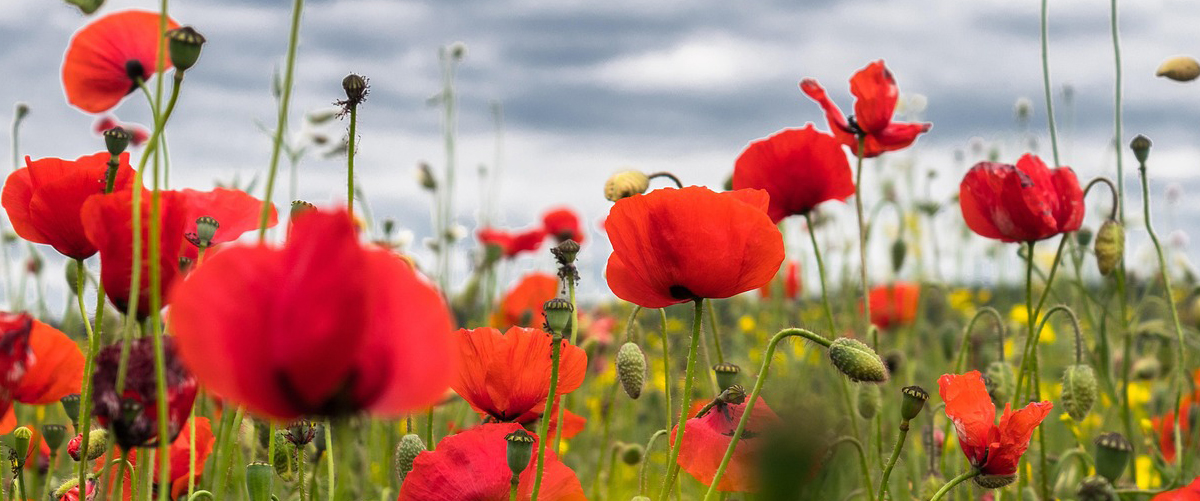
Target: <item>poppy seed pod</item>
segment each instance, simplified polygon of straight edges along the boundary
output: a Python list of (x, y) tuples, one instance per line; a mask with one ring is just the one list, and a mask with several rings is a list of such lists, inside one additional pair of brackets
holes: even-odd
[(853, 380), (868, 382), (885, 382), (888, 378), (887, 369), (880, 357), (868, 346), (860, 341), (850, 338), (842, 337), (833, 341), (828, 349), (830, 360), (837, 369)]
[(545, 317), (547, 330), (559, 336), (565, 334), (572, 319), (573, 305), (567, 300), (560, 298), (554, 298), (544, 303), (543, 308), (543, 313)]
[(179, 72), (183, 72), (191, 68), (197, 61), (200, 56), (203, 45), (206, 41), (205, 37), (189, 26), (179, 28), (167, 31), (166, 35), (168, 39), (171, 62)]
[(508, 465), (514, 479), (517, 479), (528, 466), (532, 458), (533, 446), (537, 440), (523, 428), (515, 430), (504, 437), (507, 443), (506, 456)]
[(882, 398), (881, 391), (878, 385), (872, 384), (860, 385), (857, 397), (857, 408), (859, 416), (867, 420), (873, 419), (882, 406)]
[(65, 425), (53, 424), (42, 425), (42, 434), (48, 447), (49, 447), (51, 451), (56, 451), (62, 444), (65, 437), (66, 429)]
[(133, 138), (132, 134), (121, 127), (118, 126), (104, 131), (103, 135), (107, 151), (112, 156), (118, 156), (125, 151)]
[(928, 392), (919, 386), (910, 386), (902, 388), (903, 400), (901, 410), (901, 416), (906, 421), (914, 419), (920, 413), (929, 397)]
[(1094, 248), (1098, 269), (1103, 276), (1109, 276), (1123, 258), (1125, 243), (1125, 234), (1123, 226), (1115, 220), (1107, 220), (1100, 228), (1096, 236)]
[(369, 92), (367, 78), (353, 73), (346, 76), (342, 82), (342, 86), (346, 94), (348, 100), (347, 105), (354, 106), (360, 104), (364, 101)]
[(1002, 405), (1010, 400), (1015, 389), (1015, 377), (1011, 366), (1005, 362), (995, 361), (988, 365), (985, 374), (985, 385), (993, 402), (998, 405)]
[(1090, 476), (1081, 481), (1076, 492), (1077, 499), (1080, 501), (1117, 501), (1119, 498), (1113, 486), (1108, 480), (1100, 476)]
[(722, 391), (736, 384), (740, 369), (737, 365), (725, 362), (714, 365), (713, 367), (719, 387)]
[(78, 423), (78, 419), (80, 410), (81, 398), (80, 394), (71, 394), (59, 399), (67, 416), (71, 419), (73, 423)]
[(27, 458), (27, 452), (29, 449), (30, 442), (33, 436), (33, 431), (29, 427), (22, 426), (17, 428), (10, 433), (13, 438), (13, 449), (17, 452), (16, 456), (18, 466), (23, 466)]
[(639, 346), (633, 342), (626, 342), (618, 351), (616, 362), (617, 375), (626, 394), (633, 399), (639, 398), (643, 389), (647, 367), (645, 355)]
[(312, 210), (316, 210), (316, 206), (314, 204), (301, 200), (296, 200), (291, 203), (290, 217), (293, 219)]
[(566, 266), (572, 264), (575, 260), (580, 249), (579, 243), (572, 239), (566, 239), (550, 250), (560, 265)]
[(286, 437), (288, 441), (297, 446), (304, 446), (311, 442), (315, 436), (316, 432), (316, 427), (313, 422), (305, 420), (298, 420), (291, 423), (286, 429)]
[(1193, 80), (1200, 76), (1200, 63), (1194, 57), (1180, 55), (1169, 58), (1164, 61), (1160, 65), (1156, 72), (1156, 76), (1165, 77), (1178, 82), (1185, 82)]
[(632, 466), (639, 464), (644, 456), (644, 448), (639, 444), (625, 444), (620, 451), (620, 457), (622, 462), (627, 465)]
[(413, 462), (420, 453), (427, 450), (425, 443), (417, 434), (410, 433), (403, 436), (397, 445), (394, 456), (395, 470), (400, 481), (403, 482), (407, 475), (413, 469)]
[(979, 475), (974, 478), (975, 483), (981, 487), (987, 489), (998, 489), (1007, 486), (1014, 482), (1017, 478), (1017, 474), (1001, 475)]
[(215, 218), (208, 216), (203, 216), (196, 219), (197, 231), (194, 235), (188, 235), (190, 241), (198, 247), (210, 247), (215, 234), (219, 227), (219, 223)]
[(1130, 143), (1130, 147), (1138, 161), (1141, 163), (1145, 163), (1148, 157), (1149, 151), (1152, 146), (1152, 141), (1144, 135), (1138, 134)]
[(1061, 398), (1063, 405), (1072, 419), (1079, 422), (1085, 417), (1095, 403), (1097, 397), (1098, 385), (1094, 370), (1086, 364), (1079, 364), (1068, 367), (1064, 372)]
[(612, 202), (635, 195), (645, 193), (649, 188), (649, 177), (645, 174), (639, 171), (633, 170), (627, 170), (616, 173), (609, 177), (605, 184), (604, 190), (606, 199)]
[(270, 501), (273, 484), (274, 471), (274, 467), (270, 464), (259, 462), (249, 464), (246, 468), (246, 483), (248, 494), (250, 501)]
[(1095, 447), (1095, 465), (1096, 473), (1105, 478), (1111, 483), (1116, 483), (1126, 469), (1133, 452), (1133, 446), (1124, 436), (1116, 432), (1101, 433), (1094, 441)]

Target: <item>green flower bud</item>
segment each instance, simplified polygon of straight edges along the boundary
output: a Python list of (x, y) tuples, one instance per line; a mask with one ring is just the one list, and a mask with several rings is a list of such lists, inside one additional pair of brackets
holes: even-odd
[(1125, 471), (1133, 454), (1133, 446), (1122, 434), (1114, 432), (1102, 433), (1094, 440), (1095, 448), (1095, 465), (1096, 473), (1105, 478), (1111, 483), (1115, 484)]
[(544, 303), (543, 308), (543, 312), (546, 322), (545, 326), (548, 331), (559, 336), (564, 335), (572, 319), (573, 305), (568, 301), (562, 298), (554, 298)]
[(249, 464), (246, 468), (246, 483), (250, 501), (271, 501), (271, 497), (275, 472), (274, 466), (266, 463), (258, 462)]
[(522, 428), (519, 428), (505, 436), (507, 443), (507, 463), (513, 476), (514, 481), (527, 468), (532, 458), (533, 447), (536, 441), (535, 438)]
[(650, 179), (647, 175), (639, 171), (631, 170), (615, 173), (606, 181), (604, 189), (606, 199), (612, 202), (635, 195), (645, 193), (649, 188)]
[(1085, 417), (1096, 401), (1098, 389), (1098, 383), (1093, 369), (1084, 363), (1068, 367), (1064, 372), (1061, 400), (1069, 415), (1076, 421), (1080, 421)]
[(888, 372), (882, 360), (872, 349), (862, 342), (850, 338), (842, 337), (833, 341), (828, 349), (830, 360), (836, 368), (852, 380), (868, 382), (885, 382), (888, 378)]
[(1099, 476), (1089, 476), (1080, 483), (1076, 492), (1077, 501), (1117, 501), (1119, 498), (1114, 488), (1108, 480)]
[(626, 394), (633, 399), (639, 398), (643, 389), (647, 367), (645, 355), (637, 344), (633, 342), (627, 342), (619, 349), (616, 359), (617, 376)]
[(297, 471), (300, 466), (296, 454), (296, 446), (292, 442), (288, 440), (286, 431), (282, 430), (277, 430), (273, 438), (275, 445), (275, 454), (272, 460), (272, 464), (277, 474), (285, 480), (291, 480), (293, 474)]
[(909, 386), (902, 388), (903, 399), (901, 409), (901, 415), (903, 420), (908, 421), (913, 419), (920, 413), (929, 397), (928, 392), (919, 386)]
[(120, 155), (126, 150), (132, 139), (132, 134), (127, 131), (123, 128), (118, 126), (107, 130), (103, 132), (106, 148), (110, 155), (115, 157)]
[(987, 366), (985, 373), (985, 385), (994, 403), (1001, 405), (1011, 400), (1016, 385), (1015, 376), (1012, 368), (1009, 364), (999, 361), (994, 361)]
[(639, 464), (643, 458), (644, 452), (644, 448), (638, 444), (627, 444), (620, 450), (620, 455), (621, 461), (627, 465), (632, 466)]
[(1125, 235), (1123, 226), (1115, 220), (1107, 220), (1100, 228), (1095, 240), (1094, 251), (1100, 273), (1105, 276), (1110, 275), (1123, 258), (1125, 242)]
[(1013, 474), (1014, 475), (979, 475), (974, 477), (974, 480), (977, 485), (986, 489), (998, 489), (1006, 486), (1012, 483), (1017, 479), (1017, 475)]
[(205, 37), (198, 33), (190, 25), (167, 31), (171, 63), (180, 72), (190, 69), (197, 61), (200, 56), (203, 45), (206, 41)]
[(1131, 149), (1140, 163), (1145, 163), (1148, 157), (1149, 151), (1152, 145), (1152, 143), (1146, 136), (1139, 134), (1131, 141), (1130, 146)]
[(899, 273), (904, 263), (907, 252), (907, 246), (903, 239), (897, 238), (892, 244), (890, 249), (891, 261), (893, 272)]
[[(62, 499), (73, 489), (77, 487), (79, 482), (77, 476), (72, 475), (70, 478), (58, 486), (54, 491), (51, 499), (56, 500)], [(85, 492), (81, 495), (80, 499), (84, 499), (88, 491), (94, 492), (95, 477), (91, 474), (88, 474), (86, 480)], [(90, 497), (86, 499), (91, 499)]]
[(726, 362), (717, 364), (712, 367), (715, 373), (719, 388), (723, 391), (737, 383), (738, 376), (740, 372), (740, 368), (734, 364)]
[(15, 428), (11, 434), (13, 441), (13, 448), (16, 453), (18, 466), (23, 466), (27, 458), (30, 442), (33, 436), (33, 430), (27, 427), (23, 426)]
[(407, 475), (413, 468), (413, 463), (416, 457), (422, 452), (427, 450), (426, 443), (416, 434), (410, 433), (403, 436), (397, 445), (394, 456), (395, 470), (401, 482), (403, 482)]
[(857, 403), (858, 414), (864, 419), (868, 420), (874, 417), (882, 405), (882, 398), (881, 391), (878, 385), (872, 384), (867, 384), (858, 386)]

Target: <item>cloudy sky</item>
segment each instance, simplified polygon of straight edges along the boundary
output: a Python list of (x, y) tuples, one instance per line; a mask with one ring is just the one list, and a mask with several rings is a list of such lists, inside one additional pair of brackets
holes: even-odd
[[(497, 147), (493, 103), (503, 108), (502, 182), (496, 196), (502, 226), (530, 226), (545, 209), (566, 204), (584, 213), (591, 230), (583, 287), (591, 294), (603, 293), (602, 265), (610, 249), (597, 225), (610, 207), (601, 194), (605, 178), (621, 168), (674, 172), (687, 183), (720, 187), (746, 142), (811, 120), (825, 128), (819, 109), (799, 92), (796, 83), (805, 76), (819, 79), (845, 109), (851, 104), (846, 79), (871, 60), (886, 59), (907, 99), (902, 113), (935, 123), (916, 148), (894, 155), (867, 171), (868, 205), (877, 199), (882, 179), (922, 178), (929, 169), (939, 173), (929, 189), (934, 199), (949, 200), (966, 168), (994, 148), (1010, 163), (1034, 140), (1039, 152), (1049, 157), (1040, 67), (1038, 2), (1001, 0), (909, 2), (893, 0), (838, 0), (811, 5), (788, 1), (700, 2), (691, 1), (463, 0), (309, 0), (304, 14), (291, 128), (299, 131), (304, 112), (326, 108), (341, 95), (340, 80), (351, 71), (370, 77), (372, 92), (360, 114), (358, 172), (376, 218), (390, 217), (416, 234), (415, 250), (423, 257), (420, 240), (430, 232), (430, 199), (414, 181), (414, 166), (426, 160), (439, 172), (444, 163), (439, 108), (428, 101), (441, 90), (438, 49), (459, 40), (468, 46), (455, 83), (460, 98), (457, 221), (473, 233), (482, 193), (476, 170), (495, 165)], [(283, 0), (175, 0), (170, 14), (181, 23), (193, 25), (209, 39), (199, 65), (191, 71), (170, 128), (173, 186), (211, 187), (215, 181), (263, 179), (271, 145), (256, 123), (274, 127), (275, 105), (270, 92), (273, 73), (283, 64), (291, 2)], [(1120, 19), (1125, 71), (1126, 139), (1139, 132), (1154, 138), (1153, 172), (1158, 228), (1163, 236), (1177, 229), (1198, 230), (1200, 180), (1197, 176), (1200, 86), (1157, 79), (1153, 71), (1165, 57), (1197, 50), (1194, 26), (1200, 23), (1200, 4), (1192, 0), (1141, 0), (1123, 3)], [(0, 15), (1, 104), (23, 102), (33, 109), (22, 130), (19, 155), (77, 157), (103, 148), (91, 129), (96, 119), (67, 105), (59, 85), (62, 54), (72, 33), (90, 19), (57, 0), (6, 0)], [(1112, 134), (1113, 63), (1108, 1), (1054, 0), (1051, 10), (1051, 62), (1064, 161), (1084, 178), (1115, 174)], [(344, 200), (344, 158), (324, 159), (314, 153), (301, 161), (298, 197), (319, 204)], [(854, 236), (850, 206), (834, 206), (829, 244)], [(148, 123), (145, 102), (134, 95), (114, 111), (124, 121)], [(99, 15), (127, 8), (156, 9), (157, 1), (109, 0)], [(1025, 133), (1014, 117), (1014, 102), (1029, 97), (1035, 108)], [(550, 268), (549, 254), (511, 264), (507, 273)], [(798, 259), (810, 260), (807, 243), (792, 231), (789, 240)], [(1173, 183), (1182, 189), (1181, 201), (1169, 207), (1161, 193)], [(953, 230), (959, 218), (953, 206), (939, 218), (939, 228)], [(1126, 156), (1128, 189), (1137, 194), (1134, 160)], [(990, 281), (995, 274), (968, 272), (967, 279)], [(275, 200), (289, 197), (285, 176)], [(1130, 196), (1130, 213), (1136, 213), (1139, 198)], [(1144, 240), (1133, 227), (1132, 247)], [(1098, 207), (1087, 224), (1099, 225)], [(1001, 261), (967, 268), (1002, 267)], [(1107, 205), (1098, 194), (1090, 205)], [(872, 274), (887, 277), (884, 266)]]

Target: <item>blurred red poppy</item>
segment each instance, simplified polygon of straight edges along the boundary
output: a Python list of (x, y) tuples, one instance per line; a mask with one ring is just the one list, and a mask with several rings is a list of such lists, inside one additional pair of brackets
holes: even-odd
[[(210, 251), (219, 244), (235, 241), (243, 234), (258, 229), (262, 206), (264, 202), (240, 190), (219, 187), (207, 192), (188, 189), (178, 191), (183, 200), (185, 213), (184, 220), (184, 234), (186, 243), (182, 244), (182, 256), (193, 260), (197, 258), (198, 248), (194, 241), (197, 230), (197, 219), (204, 216), (211, 217), (219, 223), (209, 246)], [(277, 222), (277, 214), (275, 208), (271, 205), (268, 216), (267, 227), (273, 227)]]
[(567, 208), (558, 208), (547, 212), (542, 216), (543, 225), (543, 229), (548, 235), (553, 236), (559, 243), (569, 239), (581, 244), (584, 242), (585, 236), (581, 225), (579, 216), (572, 210)]
[(130, 134), (130, 144), (135, 147), (140, 146), (148, 140), (150, 135), (150, 131), (140, 125), (128, 123), (119, 123), (115, 117), (106, 115), (98, 120), (95, 124), (93, 129), (96, 134), (101, 135), (105, 132), (116, 127), (120, 127)]
[(959, 375), (945, 374), (938, 379), (940, 394), (945, 403), (945, 413), (955, 426), (961, 448), (972, 466), (980, 469), (983, 475), (995, 475), (1002, 476), (1015, 475), (1020, 457), (1027, 449), (1034, 430), (1045, 418), (1054, 406), (1048, 401), (1030, 403), (1020, 410), (1012, 411), (1011, 404), (1006, 404), (998, 427), (995, 423), (995, 407), (978, 370)]
[[(26, 156), (26, 166), (9, 175), (3, 187), (2, 202), (17, 235), (31, 242), (51, 245), (60, 253), (72, 259), (85, 259), (95, 254), (98, 250), (87, 238), (81, 218), (81, 208), (87, 198), (105, 192), (107, 165), (110, 155), (106, 151), (72, 160), (46, 158), (35, 161)], [(135, 173), (129, 162), (129, 153), (120, 155), (114, 186), (116, 190), (127, 190)]]
[[(788, 260), (783, 270), (783, 292), (786, 299), (792, 300), (796, 299), (802, 290), (802, 281), (800, 276), (799, 263), (793, 260)], [(773, 280), (759, 289), (761, 297), (765, 299), (773, 296), (773, 290), (778, 284)]]
[(59, 497), (56, 499), (59, 501), (92, 501), (95, 497), (97, 492), (96, 488), (98, 483), (92, 478), (88, 478), (85, 487), (85, 492), (83, 497), (80, 496), (80, 490), (78, 485), (73, 486)]
[(182, 358), (206, 389), (221, 397), (243, 405), (255, 413), (286, 420), (305, 415), (341, 416), (364, 410), (393, 416), (438, 402), (456, 371), (449, 312), (439, 292), (397, 255), (380, 248), (360, 245), (353, 223), (345, 211), (311, 210), (295, 218), (289, 240), (280, 248), (266, 246), (234, 247), (216, 253), (171, 290), (170, 327), (177, 337)]
[[(705, 485), (710, 485), (729, 446), (731, 439), (745, 411), (746, 405), (720, 402), (701, 417), (690, 418), (686, 424), (677, 462), (681, 468)], [(779, 423), (780, 419), (760, 397), (754, 406), (751, 416), (717, 488), (720, 492), (756, 492), (758, 453), (761, 443), (755, 437), (766, 429)], [(675, 439), (674, 427), (669, 435), (672, 446)]]
[[(507, 446), (506, 435), (520, 428), (520, 424), (510, 423), (480, 425), (457, 434), (448, 436), (439, 442), (435, 450), (421, 452), (414, 460), (413, 467), (402, 484), (398, 501), (454, 501), (473, 500), (508, 501), (512, 473), (507, 462)], [(574, 472), (560, 461), (552, 450), (547, 450), (538, 500), (551, 501), (586, 501), (582, 487)], [(530, 500), (537, 469), (537, 454), (532, 454), (528, 465), (519, 477), (517, 500)]]
[(816, 130), (811, 123), (800, 129), (784, 129), (767, 138), (754, 141), (742, 153), (736, 161), (732, 180), (734, 189), (755, 188), (767, 191), (771, 197), (767, 212), (776, 223), (791, 215), (808, 213), (820, 203), (831, 200), (843, 201), (855, 193), (850, 165), (840, 143), (834, 137)]
[[(208, 457), (211, 453), (215, 442), (209, 419), (204, 417), (196, 417), (184, 424), (181, 432), (169, 447), (169, 464), (168, 477), (171, 483), (171, 499), (179, 499), (180, 495), (186, 493), (187, 489), (191, 445), (191, 425), (194, 421), (196, 432), (196, 463), (195, 477), (198, 481)], [(121, 498), (126, 501), (132, 498), (131, 469), (125, 468), (122, 482), (118, 488), (118, 476), (110, 473), (108, 485), (103, 488), (109, 497), (113, 497), (119, 487), (122, 491)], [(132, 448), (123, 457), (136, 468), (138, 464), (138, 448)], [(100, 472), (109, 459), (110, 453), (96, 460), (93, 471)], [(157, 460), (153, 464), (154, 469), (152, 478), (155, 482), (159, 477), (159, 464)]]
[[(93, 412), (101, 426), (110, 426), (118, 444), (125, 449), (157, 445), (160, 440), (158, 422), (158, 401), (156, 389), (155, 352), (153, 340), (147, 336), (132, 340), (127, 357), (125, 385), (121, 393), (117, 393), (117, 381), (122, 358), (122, 343), (110, 345), (101, 350), (96, 359), (92, 382), (94, 395)], [(169, 435), (165, 440), (174, 441), (181, 431), (190, 413), (198, 391), (196, 379), (183, 365), (178, 356), (176, 339), (171, 335), (162, 338), (163, 344)]]
[(1196, 477), (1189, 485), (1173, 490), (1160, 493), (1151, 498), (1151, 501), (1200, 501), (1200, 477)]
[(892, 74), (886, 67), (883, 60), (877, 60), (855, 73), (850, 80), (851, 93), (855, 96), (854, 115), (848, 119), (828, 96), (825, 90), (815, 79), (807, 78), (800, 83), (801, 90), (820, 105), (824, 112), (834, 135), (843, 144), (849, 147), (852, 153), (858, 154), (859, 134), (865, 137), (862, 156), (866, 158), (877, 156), (885, 152), (905, 148), (912, 144), (919, 134), (929, 131), (931, 123), (905, 123), (892, 121), (899, 95), (899, 91)]
[[(62, 70), (63, 86), (69, 103), (88, 113), (101, 113), (114, 107), (127, 95), (137, 89), (138, 80), (147, 81), (157, 72), (158, 46), (160, 42), (160, 13), (139, 10), (127, 10), (110, 14), (97, 19), (75, 33), (65, 54)], [(167, 30), (180, 27), (175, 21), (168, 19)], [(164, 70), (170, 67), (170, 57), (164, 57)]]
[(498, 328), (507, 328), (515, 326), (541, 328), (545, 321), (542, 309), (545, 302), (556, 297), (559, 289), (558, 279), (555, 275), (535, 272), (526, 275), (511, 289), (504, 295), (497, 309), (492, 315), (491, 326)]
[[(459, 329), (453, 336), (461, 365), (450, 386), (458, 394), (466, 400), (481, 417), (502, 422), (530, 423), (538, 419), (544, 410), (549, 394), (549, 382), (552, 369), (552, 339), (550, 334), (536, 329), (512, 327), (502, 334), (497, 329), (484, 327), (471, 330)], [(583, 383), (587, 366), (587, 355), (582, 349), (562, 339), (558, 383), (556, 389), (557, 396), (573, 392)]]
[(499, 247), (501, 256), (507, 258), (513, 258), (524, 252), (536, 251), (542, 244), (546, 236), (545, 230), (540, 228), (517, 233), (508, 232), (491, 228), (483, 228), (478, 231), (478, 237), (483, 247), (494, 246)]
[(1027, 242), (1041, 240), (1062, 233), (1075, 231), (1080, 228), (1085, 210), (1082, 190), (1075, 174), (1069, 166), (1050, 169), (1037, 155), (1027, 154), (1020, 158), (1015, 166), (993, 162), (980, 162), (970, 169), (960, 184), (960, 207), (968, 227), (978, 235), (1007, 242)]
[(868, 295), (871, 311), (871, 322), (884, 331), (896, 326), (911, 324), (916, 318), (920, 292), (920, 285), (912, 282), (896, 282), (889, 285), (881, 286), (871, 288)]
[[(1160, 451), (1166, 461), (1171, 463), (1175, 462), (1176, 456), (1174, 434), (1175, 412), (1166, 412), (1164, 415), (1151, 417), (1151, 427), (1158, 436), (1158, 443)], [(1191, 418), (1192, 407), (1197, 403), (1197, 394), (1184, 396), (1180, 401), (1179, 410), (1179, 420), (1183, 442), (1187, 444), (1192, 443)]]
[(776, 274), (784, 256), (782, 236), (766, 213), (769, 197), (763, 190), (744, 190), (716, 193), (706, 188), (694, 186), (680, 189), (666, 188), (618, 200), (613, 206), (605, 225), (613, 248), (606, 270), (607, 283), (617, 297), (648, 308), (658, 308), (702, 298), (725, 298), (763, 286)]
[(79, 392), (83, 376), (84, 358), (77, 345), (64, 333), (23, 313), (19, 314), (0, 312), (0, 416), (0, 433), (9, 433), (15, 426), (16, 420), (12, 407), (13, 400), (32, 405), (43, 405), (55, 402), (68, 395)]

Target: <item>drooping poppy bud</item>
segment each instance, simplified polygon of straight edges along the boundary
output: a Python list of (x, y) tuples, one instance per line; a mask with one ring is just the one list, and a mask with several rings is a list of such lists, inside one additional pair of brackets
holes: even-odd
[(640, 171), (632, 170), (627, 170), (616, 173), (609, 177), (605, 184), (604, 190), (606, 199), (612, 202), (635, 195), (644, 193), (648, 190), (650, 181), (648, 176)]
[(413, 462), (420, 453), (427, 450), (425, 443), (417, 434), (410, 433), (403, 436), (397, 445), (394, 456), (395, 470), (400, 481), (403, 482), (408, 473), (413, 469)]
[(1011, 366), (1005, 362), (997, 361), (993, 361), (986, 369), (984, 380), (986, 388), (994, 403), (998, 405), (1002, 405), (1010, 400), (1015, 390), (1015, 376)]
[(1133, 454), (1133, 446), (1124, 436), (1116, 432), (1101, 433), (1094, 441), (1095, 447), (1095, 466), (1097, 474), (1107, 479), (1111, 483), (1116, 483), (1126, 469)]
[(850, 338), (842, 337), (833, 341), (828, 349), (830, 360), (837, 369), (847, 376), (856, 381), (873, 382), (885, 382), (888, 378), (887, 369), (880, 357), (868, 346), (860, 341)]
[(631, 466), (639, 464), (643, 458), (644, 454), (644, 448), (639, 444), (626, 444), (621, 448), (619, 457), (624, 464)]
[(920, 413), (929, 397), (928, 392), (919, 386), (910, 386), (902, 388), (903, 399), (901, 410), (902, 419), (906, 421), (912, 420)]
[(1061, 398), (1063, 404), (1071, 418), (1080, 422), (1087, 414), (1096, 401), (1098, 389), (1098, 383), (1094, 371), (1089, 365), (1083, 364), (1071, 365), (1064, 371)]
[(187, 71), (195, 64), (200, 56), (203, 45), (206, 41), (205, 37), (189, 26), (179, 28), (167, 31), (168, 44), (171, 62), (179, 72)]
[(1200, 63), (1194, 57), (1180, 55), (1166, 59), (1159, 67), (1156, 72), (1156, 76), (1165, 77), (1178, 82), (1185, 82), (1193, 80), (1200, 76)]
[(973, 479), (977, 485), (985, 489), (998, 489), (1011, 484), (1017, 479), (1017, 474), (1011, 474), (1007, 475), (1001, 474), (992, 474), (988, 475), (978, 475)]
[(626, 394), (633, 399), (639, 398), (643, 389), (647, 367), (645, 355), (639, 346), (633, 342), (626, 342), (618, 351), (616, 363), (617, 376)]
[(1115, 220), (1107, 220), (1100, 228), (1096, 236), (1094, 248), (1098, 269), (1103, 276), (1109, 276), (1123, 258), (1125, 243), (1125, 234), (1123, 226)]

